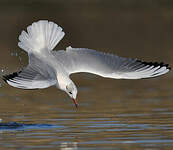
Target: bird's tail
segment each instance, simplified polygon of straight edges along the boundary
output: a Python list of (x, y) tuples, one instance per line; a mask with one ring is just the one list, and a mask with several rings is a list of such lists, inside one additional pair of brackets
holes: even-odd
[(31, 53), (34, 52), (40, 52), (44, 49), (51, 50), (55, 49), (54, 48), (59, 42), (63, 37), (66, 34), (61, 30), (63, 29), (56, 24), (52, 22), (49, 22), (45, 20), (40, 20), (40, 21), (32, 23), (33, 24), (27, 27), (27, 32), (23, 31), (19, 37), (19, 39), (18, 46), (23, 49), (27, 52)]

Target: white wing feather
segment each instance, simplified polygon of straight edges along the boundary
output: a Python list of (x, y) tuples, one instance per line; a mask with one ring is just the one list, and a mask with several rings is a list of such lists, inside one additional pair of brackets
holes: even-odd
[(18, 46), (24, 50), (30, 53), (35, 52), (40, 52), (45, 49), (48, 50), (53, 50), (54, 48), (64, 36), (66, 34), (61, 30), (63, 29), (56, 24), (52, 22), (49, 22), (45, 20), (40, 20), (40, 21), (32, 23), (33, 24), (27, 27), (27, 32), (23, 31), (19, 37), (19, 41)]
[(148, 78), (158, 76), (167, 73), (170, 69), (170, 68), (167, 64), (159, 63), (145, 62), (134, 59), (120, 57), (112, 54), (108, 54), (89, 49), (83, 48), (75, 48), (69, 47), (64, 51), (54, 51), (52, 52), (55, 57), (62, 63), (66, 70), (69, 74), (80, 72), (86, 72), (96, 74), (103, 77), (121, 79), (135, 79)]
[(50, 66), (37, 58), (33, 55), (29, 55), (29, 65), (21, 71), (16, 72), (8, 75), (3, 76), (4, 81), (8, 83), (10, 85), (14, 87), (25, 89), (41, 89), (49, 87), (55, 85), (57, 81), (56, 80), (56, 76), (54, 71), (51, 66)]

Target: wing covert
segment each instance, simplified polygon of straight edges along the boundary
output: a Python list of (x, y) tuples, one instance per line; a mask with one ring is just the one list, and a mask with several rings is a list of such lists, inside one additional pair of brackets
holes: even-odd
[(64, 51), (54, 51), (52, 52), (55, 57), (62, 63), (66, 70), (69, 74), (80, 72), (86, 72), (96, 74), (103, 77), (121, 79), (133, 79), (148, 78), (158, 76), (167, 73), (170, 69), (170, 67), (166, 64), (162, 63), (158, 63), (146, 62), (135, 59), (119, 57), (119, 56), (111, 54), (99, 52), (98, 51), (85, 48), (75, 48), (69, 47)]
[(36, 56), (30, 55), (29, 58), (29, 65), (21, 71), (15, 72), (11, 74), (3, 76), (4, 81), (8, 83), (10, 85), (14, 87), (25, 89), (39, 89), (46, 88), (48, 87), (56, 84), (56, 79), (53, 73), (53, 70), (48, 66), (35, 57)]

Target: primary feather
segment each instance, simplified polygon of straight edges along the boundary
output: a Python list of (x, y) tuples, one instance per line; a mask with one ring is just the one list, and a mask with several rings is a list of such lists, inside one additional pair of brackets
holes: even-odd
[(46, 88), (50, 86), (55, 85), (57, 81), (56, 80), (56, 75), (53, 69), (53, 68), (43, 61), (31, 54), (30, 56), (29, 54), (29, 62), (30, 62), (28, 66), (22, 70), (17, 72), (15, 72), (11, 74), (3, 76), (4, 81), (8, 83), (10, 85), (14, 87), (25, 89), (39, 89)]

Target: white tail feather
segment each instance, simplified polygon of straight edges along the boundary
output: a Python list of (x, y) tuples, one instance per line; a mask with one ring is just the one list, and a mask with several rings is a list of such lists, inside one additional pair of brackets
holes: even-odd
[(27, 27), (27, 32), (23, 31), (19, 37), (19, 39), (18, 46), (28, 52), (41, 52), (42, 49), (53, 50), (54, 48), (64, 36), (66, 34), (61, 30), (63, 29), (56, 24), (55, 23), (42, 20), (40, 20), (40, 21), (32, 23), (33, 24)]

